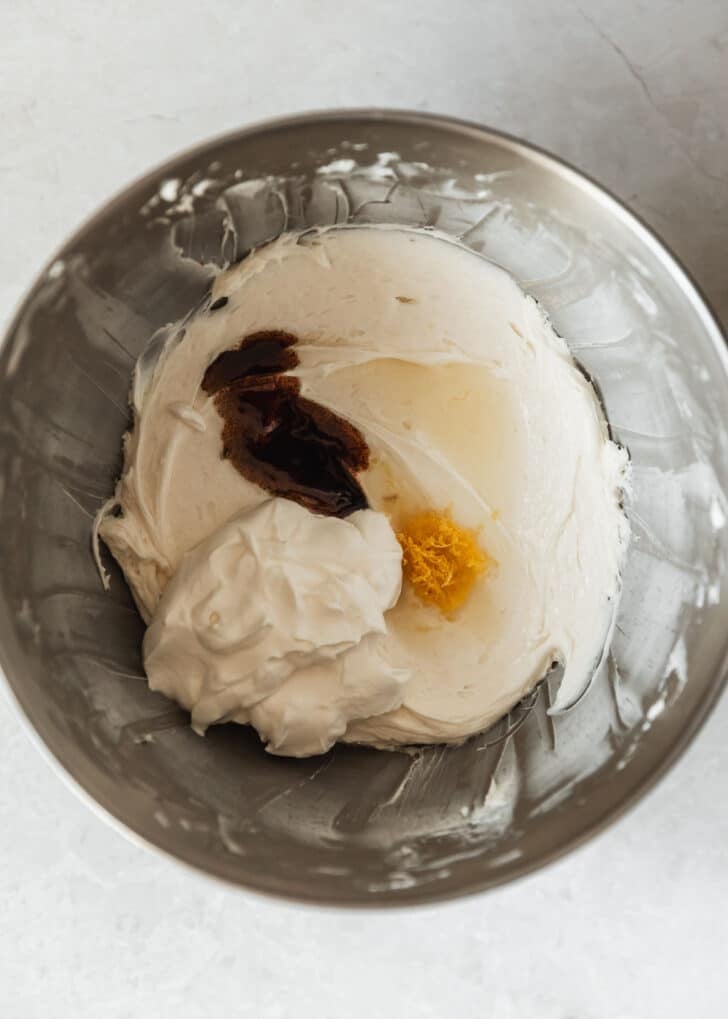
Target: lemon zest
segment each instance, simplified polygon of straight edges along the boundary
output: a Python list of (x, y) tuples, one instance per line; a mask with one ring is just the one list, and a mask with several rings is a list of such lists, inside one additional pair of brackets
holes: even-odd
[(396, 537), (403, 551), (403, 573), (422, 602), (435, 606), (445, 615), (450, 615), (464, 604), (478, 579), (493, 569), (497, 563), (479, 546), (476, 531), (458, 526), (447, 512), (428, 510), (413, 515), (406, 519)]

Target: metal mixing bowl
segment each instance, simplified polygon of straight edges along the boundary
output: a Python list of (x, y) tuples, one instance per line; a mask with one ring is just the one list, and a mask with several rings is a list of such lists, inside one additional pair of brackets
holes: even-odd
[[(37, 281), (11, 325), (0, 356), (0, 646), (6, 676), (22, 711), (53, 756), (100, 808), (137, 836), (204, 871), (255, 890), (316, 902), (374, 905), (426, 902), (487, 888), (543, 865), (607, 823), (645, 791), (685, 747), (718, 696), (725, 677), (728, 605), (722, 586), (728, 555), (726, 520), (728, 361), (720, 329), (686, 274), (650, 231), (617, 201), (572, 169), (528, 145), (472, 125), (410, 113), (347, 112), (303, 116), (249, 128), (180, 156), (124, 191), (76, 234)], [(140, 661), (142, 626), (117, 570), (109, 593), (104, 593), (90, 553), (90, 521), (118, 475), (131, 367), (153, 333), (183, 315), (207, 291), (213, 265), (233, 260), (284, 230), (342, 221), (407, 223), (443, 229), (509, 269), (544, 306), (600, 389), (614, 432), (633, 455), (632, 539), (613, 649), (580, 705), (564, 716), (548, 716), (548, 685), (491, 732), (455, 749), (431, 748), (410, 755), (339, 746), (322, 758), (299, 761), (268, 757), (251, 731), (227, 724), (199, 739), (169, 702), (147, 690)]]

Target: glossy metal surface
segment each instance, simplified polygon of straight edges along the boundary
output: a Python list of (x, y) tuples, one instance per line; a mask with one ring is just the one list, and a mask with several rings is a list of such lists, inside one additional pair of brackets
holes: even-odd
[[(626, 209), (574, 170), (518, 141), (469, 125), (420, 115), (362, 112), (306, 116), (253, 127), (179, 157), (119, 195), (72, 238), (38, 281), (11, 326), (0, 356), (0, 654), (7, 679), (28, 721), (64, 769), (100, 807), (138, 837), (211, 874), (253, 889), (314, 902), (371, 905), (424, 902), (483, 889), (532, 870), (602, 827), (642, 793), (686, 745), (716, 699), (725, 680), (728, 618), (724, 587), (728, 549), (726, 521), (728, 372), (724, 341), (711, 314), (676, 261)], [(128, 417), (126, 398), (131, 367), (153, 333), (183, 315), (205, 291), (214, 265), (241, 256), (283, 229), (342, 221), (434, 224), (504, 265), (540, 300), (600, 388), (616, 436), (631, 448), (635, 488), (628, 507), (634, 531), (613, 650), (583, 701), (567, 716), (548, 717), (545, 688), (525, 720), (515, 711), (511, 738), (502, 741), (505, 725), (456, 749), (431, 748), (413, 755), (340, 747), (321, 759), (294, 762), (267, 757), (251, 732), (226, 725), (199, 739), (169, 703), (146, 689), (138, 653), (142, 627), (118, 573), (108, 594), (103, 591), (90, 552), (90, 519), (112, 488)]]

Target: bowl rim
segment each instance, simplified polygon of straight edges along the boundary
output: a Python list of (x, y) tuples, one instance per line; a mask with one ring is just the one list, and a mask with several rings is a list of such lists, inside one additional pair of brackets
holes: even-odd
[[(549, 168), (592, 197), (630, 227), (681, 284), (683, 291), (701, 320), (728, 375), (728, 333), (697, 280), (659, 233), (610, 189), (562, 157), (506, 131), (450, 115), (386, 107), (345, 107), (308, 110), (261, 120), (214, 135), (178, 152), (127, 182), (119, 191), (88, 215), (37, 272), (16, 307), (0, 337), (0, 357), (4, 353), (39, 284), (53, 264), (64, 257), (86, 233), (125, 203), (132, 191), (172, 173), (180, 163), (204, 157), (210, 151), (246, 138), (324, 122), (402, 124), (444, 129), (498, 146)], [(174, 852), (133, 828), (107, 805), (101, 803), (79, 778), (71, 772), (40, 734), (9, 677), (8, 657), (1, 646), (0, 688), (26, 734), (62, 781), (99, 817), (135, 845), (153, 850), (164, 858), (237, 891), (280, 903), (305, 905), (323, 910), (400, 909), (457, 903), (463, 899), (487, 892), (542, 870), (591, 840), (627, 814), (671, 769), (700, 731), (728, 684), (728, 645), (722, 663), (709, 689), (666, 752), (628, 790), (623, 800), (558, 846), (529, 861), (515, 861), (497, 875), (471, 880), (455, 891), (430, 889), (419, 899), (369, 900), (356, 895), (336, 897), (285, 892), (245, 882)], [(9, 620), (4, 612), (0, 619), (0, 629), (7, 631)]]

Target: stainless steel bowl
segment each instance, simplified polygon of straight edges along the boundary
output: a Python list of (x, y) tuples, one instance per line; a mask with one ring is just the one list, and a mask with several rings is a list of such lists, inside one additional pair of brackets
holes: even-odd
[[(684, 270), (645, 226), (601, 188), (561, 162), (517, 140), (466, 123), (409, 113), (362, 111), (308, 115), (248, 128), (178, 157), (124, 191), (76, 234), (39, 278), (12, 323), (0, 355), (0, 646), (5, 675), (26, 718), (60, 765), (105, 813), (146, 841), (207, 872), (247, 888), (320, 903), (386, 905), (439, 900), (487, 888), (534, 869), (572, 847), (618, 815), (653, 783), (690, 740), (719, 694), (727, 671), (728, 603), (723, 589), (728, 551), (726, 520), (728, 361), (720, 329)], [(103, 591), (90, 553), (90, 519), (111, 490), (120, 466), (120, 439), (128, 423), (127, 394), (132, 364), (154, 332), (183, 314), (206, 292), (213, 265), (236, 258), (286, 229), (343, 221), (402, 222), (445, 229), (507, 268), (542, 302), (600, 389), (616, 436), (629, 447), (633, 459), (632, 540), (613, 650), (583, 701), (566, 716), (549, 716), (547, 687), (493, 731), (456, 749), (432, 748), (409, 755), (339, 746), (323, 758), (301, 761), (268, 758), (249, 730), (224, 725), (201, 740), (184, 725), (183, 715), (145, 686), (140, 661), (141, 625), (118, 572), (109, 594)]]

